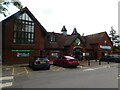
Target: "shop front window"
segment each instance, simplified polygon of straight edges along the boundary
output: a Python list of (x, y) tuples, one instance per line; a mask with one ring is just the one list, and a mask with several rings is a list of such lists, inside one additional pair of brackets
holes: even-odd
[(34, 23), (31, 18), (26, 14), (28, 13), (24, 13), (18, 17), (15, 21), (14, 29), (13, 42), (13, 43), (18, 44), (34, 44)]

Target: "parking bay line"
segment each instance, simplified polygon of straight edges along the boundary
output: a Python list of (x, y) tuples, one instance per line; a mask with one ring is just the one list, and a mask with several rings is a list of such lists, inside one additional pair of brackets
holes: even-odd
[(14, 75), (15, 69), (14, 71), (14, 67), (13, 66), (12, 75)]
[(26, 67), (24, 67), (25, 70), (27, 74), (29, 73)]
[(26, 73), (27, 73), (26, 69), (24, 68), (25, 71), (19, 72), (20, 73), (15, 73), (15, 68), (13, 66), (12, 75), (20, 75)]

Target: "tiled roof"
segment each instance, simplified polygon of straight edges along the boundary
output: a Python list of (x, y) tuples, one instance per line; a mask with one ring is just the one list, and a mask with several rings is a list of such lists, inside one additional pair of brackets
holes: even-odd
[[(45, 39), (45, 47), (51, 49), (64, 49), (65, 46), (70, 46), (78, 36), (79, 35), (66, 35), (58, 33), (48, 32), (48, 34)], [(55, 35), (56, 39), (56, 42), (51, 42), (49, 41), (49, 37), (53, 35)]]
[(86, 46), (88, 46), (85, 48), (90, 49), (92, 49), (91, 44), (100, 44), (98, 43), (102, 40), (100, 39), (103, 39), (103, 36), (108, 33), (104, 32), (101, 32), (101, 33), (92, 34), (92, 35), (83, 36), (84, 41), (86, 42)]

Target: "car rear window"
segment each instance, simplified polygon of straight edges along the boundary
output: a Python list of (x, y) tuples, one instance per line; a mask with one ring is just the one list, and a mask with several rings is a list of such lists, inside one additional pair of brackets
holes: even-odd
[(70, 56), (65, 56), (66, 59), (76, 59)]
[(44, 59), (45, 60), (46, 59), (47, 61), (48, 58), (44, 56), (35, 56), (32, 58), (37, 59)]

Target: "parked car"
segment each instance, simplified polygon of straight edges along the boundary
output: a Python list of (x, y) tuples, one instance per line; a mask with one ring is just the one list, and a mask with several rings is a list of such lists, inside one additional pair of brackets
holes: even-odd
[(33, 58), (29, 61), (29, 65), (33, 70), (44, 69), (49, 70), (50, 68), (50, 61), (47, 57), (43, 56), (36, 56), (32, 57)]
[(74, 58), (75, 57), (67, 56), (63, 56), (61, 57), (60, 57), (52, 62), (54, 63), (52, 64), (65, 67), (76, 67), (80, 64), (79, 60)]
[(103, 57), (99, 59), (102, 61), (106, 61), (109, 62), (107, 61), (112, 62), (120, 62), (120, 55), (105, 55), (107, 56), (103, 56)]

